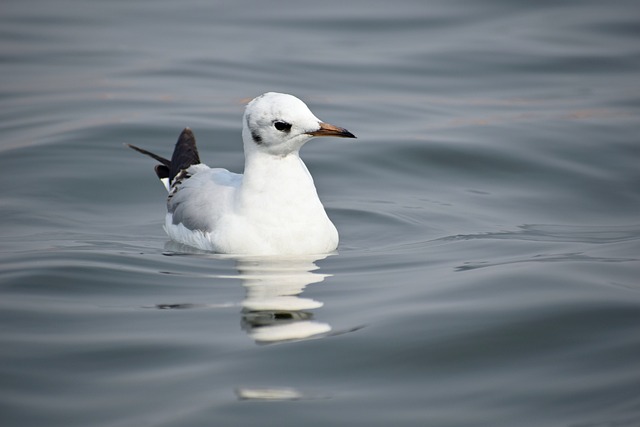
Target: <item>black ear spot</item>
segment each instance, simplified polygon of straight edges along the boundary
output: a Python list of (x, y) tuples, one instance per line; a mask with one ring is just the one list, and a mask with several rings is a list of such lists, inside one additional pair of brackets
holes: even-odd
[(289, 123), (282, 121), (275, 121), (274, 123), (274, 127), (279, 131), (285, 132), (289, 132), (291, 129), (292, 125)]
[(255, 143), (258, 145), (262, 144), (262, 139), (260, 135), (255, 131), (251, 131), (251, 135), (254, 142)]

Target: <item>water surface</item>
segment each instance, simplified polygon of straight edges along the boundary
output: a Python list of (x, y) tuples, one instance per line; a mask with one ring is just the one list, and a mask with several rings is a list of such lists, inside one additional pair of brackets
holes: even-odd
[[(65, 0), (21, 2), (9, 0), (0, 9), (0, 172), (4, 183), (0, 198), (0, 421), (3, 426), (393, 425), (398, 426), (634, 426), (640, 424), (640, 340), (640, 177), (639, 110), (640, 32), (637, 2), (470, 2), (270, 2), (108, 2)], [(168, 242), (162, 228), (166, 193), (153, 174), (153, 163), (122, 146), (126, 141), (168, 156), (182, 127), (194, 129), (204, 162), (239, 172), (243, 167), (239, 122), (246, 101), (266, 91), (288, 92), (304, 99), (319, 118), (349, 128), (358, 140), (312, 140), (302, 152), (330, 216), (342, 234), (338, 253), (322, 258), (237, 258), (200, 252)]]

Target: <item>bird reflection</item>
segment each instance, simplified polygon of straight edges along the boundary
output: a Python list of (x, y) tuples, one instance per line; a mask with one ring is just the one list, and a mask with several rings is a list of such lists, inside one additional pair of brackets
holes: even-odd
[[(308, 285), (321, 282), (330, 275), (317, 273), (318, 266), (314, 264), (328, 256), (264, 257), (212, 255), (216, 258), (235, 260), (238, 275), (219, 277), (240, 279), (247, 293), (241, 304), (241, 328), (258, 344), (268, 344), (286, 341), (294, 341), (315, 338), (328, 335), (332, 329), (329, 324), (314, 320), (313, 310), (323, 306), (322, 302), (300, 296)], [(212, 254), (197, 250), (170, 241), (165, 247), (167, 256), (192, 255), (196, 254), (210, 257)], [(178, 303), (176, 304), (155, 304), (157, 309), (184, 309), (213, 306), (200, 304)], [(216, 307), (228, 307), (227, 303)]]
[(308, 298), (300, 297), (307, 285), (322, 282), (328, 275), (316, 273), (317, 267), (315, 262), (325, 257), (263, 258), (243, 258), (237, 260), (237, 269), (246, 291), (246, 296), (242, 303), (242, 328), (257, 344), (263, 344), (308, 339), (324, 335), (331, 331), (331, 326), (327, 323), (316, 321), (311, 310), (321, 307), (324, 303)]

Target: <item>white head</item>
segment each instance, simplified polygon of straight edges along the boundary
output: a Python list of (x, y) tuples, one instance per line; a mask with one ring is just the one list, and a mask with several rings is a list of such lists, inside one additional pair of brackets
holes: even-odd
[(297, 153), (304, 143), (314, 137), (321, 136), (329, 136), (355, 138), (355, 136), (345, 129), (324, 123), (316, 117), (302, 101), (292, 95), (270, 92), (253, 99), (246, 107), (243, 119), (243, 139), (246, 153), (259, 151), (278, 156), (285, 156), (292, 153)]

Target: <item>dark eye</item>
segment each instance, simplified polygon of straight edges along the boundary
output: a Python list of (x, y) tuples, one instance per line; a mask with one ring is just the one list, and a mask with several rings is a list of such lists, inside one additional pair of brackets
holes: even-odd
[(277, 130), (285, 132), (289, 132), (292, 126), (291, 124), (283, 121), (276, 121), (275, 123), (274, 121), (274, 126)]

